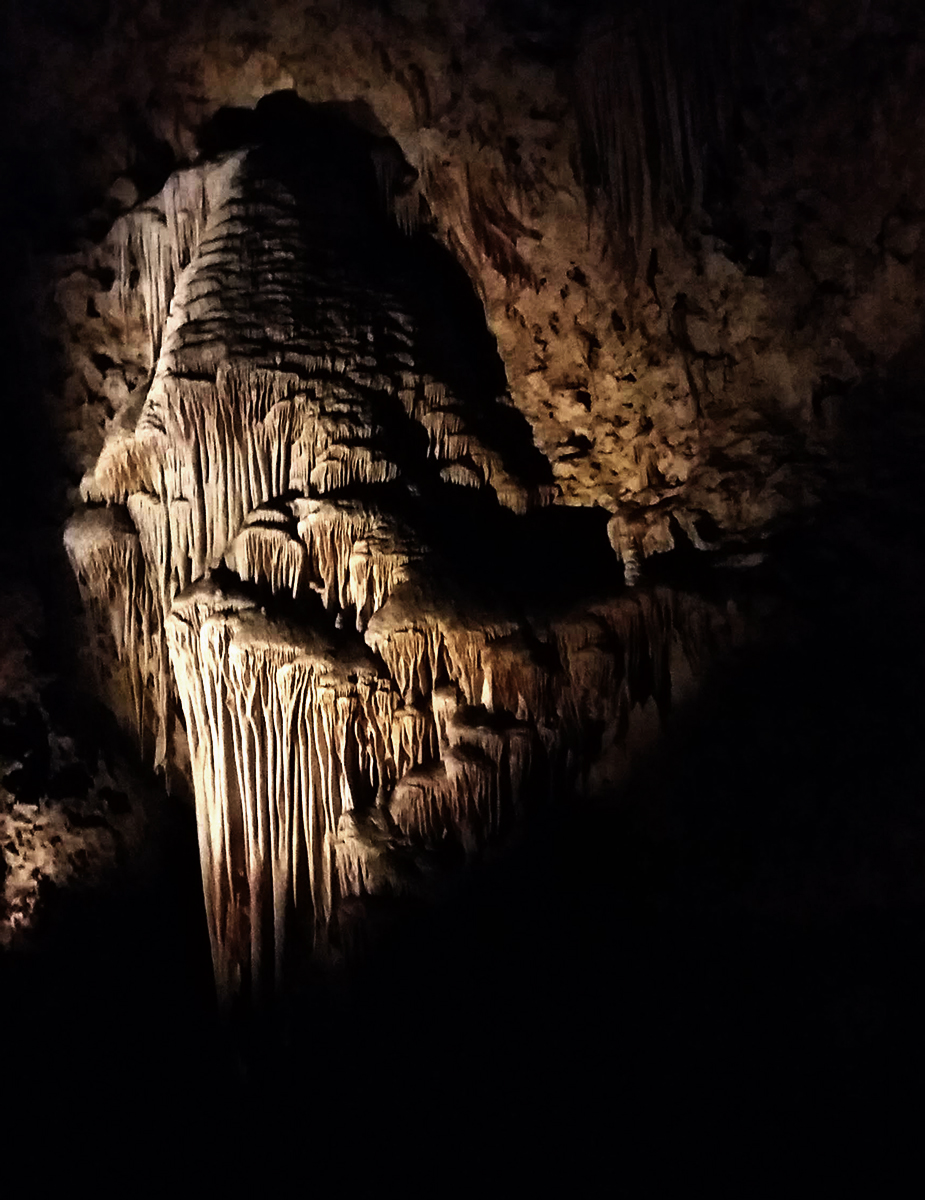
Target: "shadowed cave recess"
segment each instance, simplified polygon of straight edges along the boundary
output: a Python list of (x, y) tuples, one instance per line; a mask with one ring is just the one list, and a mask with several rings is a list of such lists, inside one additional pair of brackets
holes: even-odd
[[(47, 190), (28, 183), (4, 200), (31, 247), (9, 242), (8, 320), (11, 410), (3, 485), (30, 513), (20, 522), (6, 503), (0, 683), (3, 1017), (13, 1027), (64, 1026), (63, 1046), (14, 1047), (11, 1060), (29, 1098), (56, 1072), (69, 1110), (82, 1092), (142, 1150), (168, 1113), (202, 1122), (207, 1138), (270, 1145), (282, 1121), (305, 1119), (306, 1146), (349, 1150), (358, 1129), (369, 1162), (394, 1158), (399, 1109), (440, 1196), (451, 1187), (446, 1165), (482, 1138), (522, 1179), (549, 1168), (589, 1177), (637, 1135), (659, 1157), (660, 1129), (715, 1167), (778, 1129), (822, 1152), (821, 1107), (848, 1121), (882, 1095), (891, 1114), (920, 1069), (925, 835), (919, 792), (921, 748), (921, 305), (925, 290), (925, 162), (902, 139), (923, 96), (919, 22), (901, 2), (838, 17), (820, 0), (801, 15), (733, 4), (525, 4), (309, 6), (289, 59), (278, 41), (295, 20), (281, 1), (275, 31), (241, 7), (141, 5), (136, 29), (115, 2), (77, 12), (46, 0), (51, 25), (40, 36), (17, 10), (14, 111), (28, 111), (29, 49), (177, 39), (164, 86), (108, 81), (119, 115), (107, 150), (107, 108), (89, 90), (72, 119), (106, 197), (97, 196), (52, 130), (59, 93), (49, 82), (39, 150), (25, 121), (9, 152), (27, 181), (47, 161)], [(856, 183), (833, 139), (843, 127), (877, 166)], [(131, 1130), (116, 1098), (140, 1090), (144, 1130)], [(820, 39), (829, 65), (812, 74)]]

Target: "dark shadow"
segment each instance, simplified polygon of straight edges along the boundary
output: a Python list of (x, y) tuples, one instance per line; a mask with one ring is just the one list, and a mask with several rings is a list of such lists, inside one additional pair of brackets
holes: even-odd
[[(400, 191), (417, 177), (393, 138), (378, 130), (374, 115), (363, 105), (334, 103), (310, 104), (291, 91), (282, 91), (263, 97), (254, 109), (222, 108), (199, 130), (198, 141), (204, 157), (215, 157), (246, 147), (255, 147), (254, 171), (280, 180), (303, 198), (314, 217), (321, 197), (331, 195), (331, 234), (340, 261), (397, 295), (417, 323), (417, 343), (413, 350), (418, 368), (442, 381), (466, 409), (468, 422), (477, 437), (500, 453), (507, 469), (530, 485), (552, 483), (551, 466), (535, 447), (529, 423), (515, 407), (497, 401), (507, 390), (506, 372), (471, 280), (453, 255), (425, 229), (408, 236), (401, 233), (390, 215), (380, 181), (382, 170), (388, 174), (390, 188)], [(379, 156), (380, 179), (373, 163)]]

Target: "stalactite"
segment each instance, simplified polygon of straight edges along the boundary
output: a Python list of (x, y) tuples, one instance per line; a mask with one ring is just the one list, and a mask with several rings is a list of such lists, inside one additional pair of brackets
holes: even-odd
[(391, 518), (369, 505), (349, 500), (309, 500), (299, 498), (291, 503), (298, 520), (298, 532), (306, 547), (313, 574), (318, 579), (325, 607), (338, 609), (355, 608), (358, 628), (362, 628), (385, 603), (393, 590), (411, 576), (413, 565), (420, 557), (421, 551), (410, 534)]
[(388, 482), (397, 478), (400, 473), (396, 465), (367, 446), (341, 445), (330, 446), (322, 458), (318, 459), (310, 474), (309, 484), (312, 489), (322, 494), (341, 491), (352, 484), (372, 484)]
[[(118, 668), (114, 691), (104, 683), (103, 688), (120, 717), (134, 732), (144, 750), (149, 722), (159, 728), (149, 692), (149, 683), (153, 680), (157, 690), (152, 702), (159, 713), (161, 701), (157, 649), (162, 634), (161, 609), (150, 589), (138, 533), (124, 508), (113, 507), (82, 510), (71, 519), (65, 532), (65, 546), (87, 607), (94, 616), (98, 629), (110, 638)], [(163, 748), (159, 742), (154, 757), (161, 756)], [(95, 656), (94, 666), (100, 667), (103, 661)]]
[(438, 842), (446, 837), (451, 827), (448, 822), (450, 784), (443, 761), (439, 763), (409, 771), (401, 777), (393, 791), (389, 801), (389, 811), (392, 818), (404, 834), (421, 838), (432, 843)]
[(395, 896), (420, 894), (421, 889), (417, 864), (407, 856), (399, 857), (395, 853), (396, 838), (394, 825), (383, 812), (378, 810), (362, 814), (347, 812), (342, 815), (336, 835), (329, 839), (333, 852), (338, 885), (344, 896)]
[(232, 540), (224, 557), (225, 564), (242, 579), (265, 585), (273, 593), (286, 593), (297, 599), (309, 587), (309, 562), (305, 546), (298, 538), (296, 522), (291, 513), (265, 505), (254, 509), (246, 516), (242, 528)]
[[(331, 862), (327, 835), (336, 831), (341, 814), (356, 804), (349, 768), (356, 745), (350, 745), (351, 718), (370, 716), (372, 708), (357, 684), (341, 677), (332, 648), (306, 630), (270, 621), (246, 599), (201, 582), (179, 598), (168, 621), (171, 656), (189, 729), (203, 856), (203, 875), (217, 977), (233, 993), (239, 972), (258, 991), (269, 971), (281, 985), (290, 898), (308, 943), (329, 917), (332, 899)], [(307, 866), (307, 878), (300, 884), (300, 865)]]
[(374, 147), (371, 156), (380, 196), (385, 206), (405, 234), (410, 235), (416, 232), (420, 225), (421, 196), (414, 184), (416, 173), (405, 160), (400, 148), (391, 138), (382, 138)]
[(660, 224), (677, 222), (684, 213), (699, 207), (703, 198), (705, 157), (723, 152), (727, 119), (735, 89), (739, 24), (735, 6), (714, 2), (694, 4), (660, 0), (656, 3), (629, 3), (587, 28), (576, 66), (575, 84), (583, 147), (585, 185), (604, 211), (618, 260), (631, 275), (645, 268)]
[(413, 386), (415, 380), (406, 378), (398, 394), (407, 413), (423, 426), (428, 434), (428, 453), (442, 465), (440, 475), (445, 481), (460, 486), (480, 487), (486, 484), (493, 490), (501, 503), (518, 513), (548, 502), (551, 497), (547, 489), (540, 487), (527, 487), (507, 471), (499, 454), (481, 442), (468, 425), (464, 408), (450, 396), (442, 382), (425, 377), (422, 385)]
[[(150, 204), (121, 218), (111, 234), (119, 267), (116, 284), (123, 312), (140, 305), (143, 325), (149, 344), (149, 365), (153, 367), (165, 327), (175, 284), (199, 243), (209, 214), (210, 202), (216, 190), (215, 168), (194, 167), (172, 174), (162, 191)], [(223, 167), (225, 172), (235, 170), (236, 162)]]

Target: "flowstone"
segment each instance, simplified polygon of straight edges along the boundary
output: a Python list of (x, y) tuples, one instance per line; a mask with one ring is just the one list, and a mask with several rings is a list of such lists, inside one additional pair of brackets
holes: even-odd
[(668, 704), (673, 676), (684, 675), (717, 615), (675, 592), (625, 589), (607, 540), (605, 515), (549, 508), (554, 493), (523, 423), (524, 446), (511, 453), (511, 412), (502, 399), (455, 396), (421, 334), (412, 245), (383, 211), (370, 147), (346, 145), (333, 127), (290, 113), (290, 127), (173, 176), (158, 196), (119, 222), (105, 247), (116, 267), (111, 318), (147, 347), (152, 374), (142, 404), (127, 407), (82, 486), (85, 504), (66, 530), (66, 545), (101, 642), (111, 705), (137, 732), (143, 753), (169, 774), (189, 772), (195, 796), (205, 899), (220, 996), (280, 990), (308, 955), (326, 946), (353, 898), (427, 892), (436, 863), (461, 862), (512, 830), (534, 805), (611, 787), (626, 757), (631, 716)]

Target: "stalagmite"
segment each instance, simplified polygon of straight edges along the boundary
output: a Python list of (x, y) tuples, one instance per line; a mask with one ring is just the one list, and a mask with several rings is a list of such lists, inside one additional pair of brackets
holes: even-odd
[[(370, 266), (383, 253), (379, 211), (319, 164), (259, 144), (176, 175), (149, 205), (123, 218), (110, 236), (141, 296), (122, 281), (125, 308), (142, 305), (154, 372), (142, 406), (114, 430), (82, 488), (87, 507), (70, 524), (65, 541), (88, 606), (112, 646), (127, 702), (151, 760), (162, 765), (169, 752), (171, 715), (182, 707), (195, 795), (204, 893), (218, 988), (225, 1000), (282, 989), (304, 955), (338, 951), (338, 917), (348, 897), (377, 898), (422, 890), (432, 849), (453, 844), (470, 855), (512, 830), (534, 804), (589, 787), (580, 751), (589, 722), (617, 746), (636, 704), (667, 701), (673, 658), (682, 653), (671, 600), (622, 592), (591, 604), (579, 596), (546, 611), (517, 563), (527, 512), (548, 502), (551, 489), (521, 480), (479, 432), (493, 428), (484, 411), (477, 419), (436, 375), (416, 369), (417, 323), (391, 276)], [(544, 568), (553, 575), (571, 548), (551, 531)], [(625, 561), (637, 532), (611, 525)], [(394, 191), (393, 166), (379, 166), (381, 186)], [(484, 578), (483, 556), (498, 577)]]

